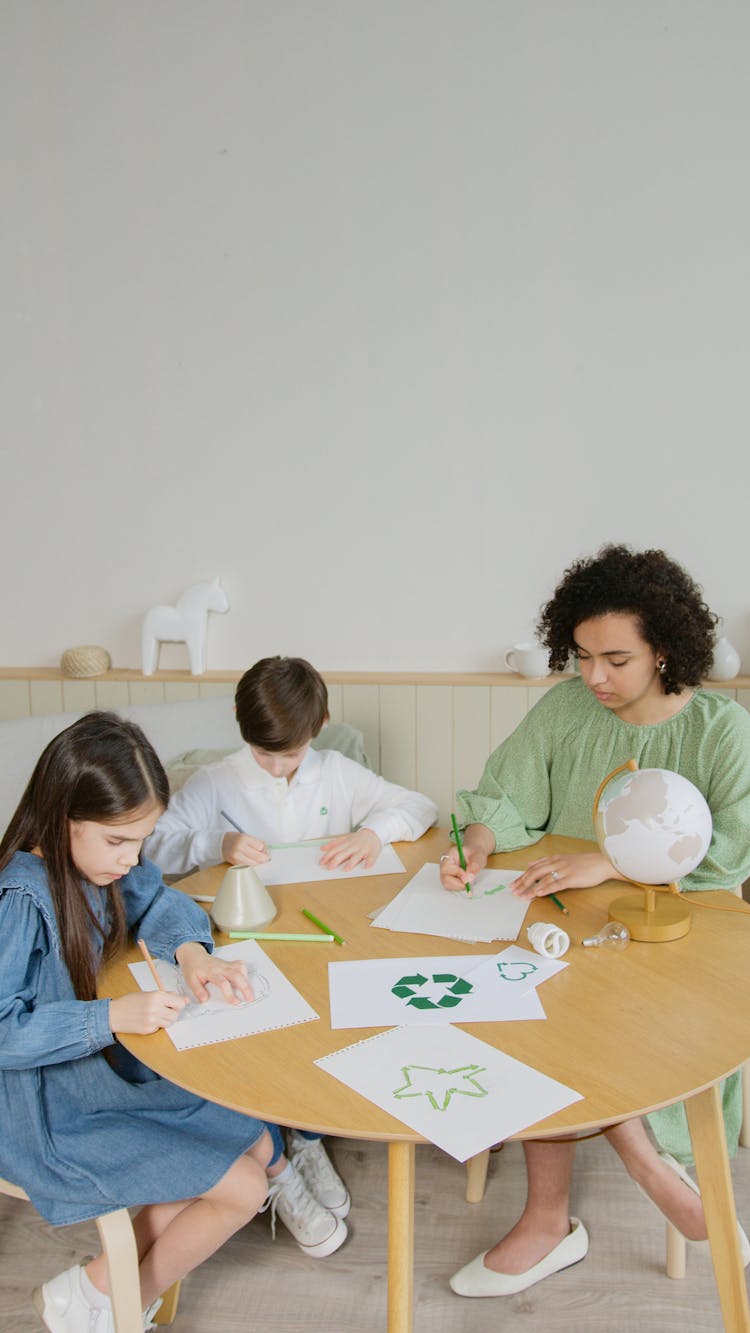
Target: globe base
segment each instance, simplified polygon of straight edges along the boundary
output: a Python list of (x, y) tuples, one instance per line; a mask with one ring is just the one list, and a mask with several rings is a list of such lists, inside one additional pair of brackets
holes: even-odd
[(691, 911), (679, 898), (672, 895), (658, 894), (651, 910), (646, 909), (647, 896), (645, 892), (632, 894), (613, 900), (608, 910), (609, 919), (621, 922), (628, 927), (633, 940), (641, 942), (667, 942), (685, 936), (691, 929)]

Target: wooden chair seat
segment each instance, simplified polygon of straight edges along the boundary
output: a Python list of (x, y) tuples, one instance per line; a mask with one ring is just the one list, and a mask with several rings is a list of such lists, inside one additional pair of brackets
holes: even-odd
[[(111, 1213), (100, 1215), (96, 1221), (108, 1271), (114, 1321), (116, 1333), (143, 1333), (143, 1318), (141, 1309), (138, 1258), (132, 1223), (127, 1209), (123, 1208)], [(154, 1321), (159, 1325), (171, 1324), (176, 1314), (180, 1287), (179, 1281), (162, 1297), (162, 1305)], [(26, 1192), (10, 1181), (0, 1178), (0, 1193), (29, 1202)]]

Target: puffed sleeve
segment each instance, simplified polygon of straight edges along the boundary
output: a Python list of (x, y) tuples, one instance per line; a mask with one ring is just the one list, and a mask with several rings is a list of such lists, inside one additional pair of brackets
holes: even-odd
[(712, 816), (712, 837), (706, 856), (697, 869), (679, 883), (682, 891), (723, 888), (734, 889), (750, 876), (750, 715), (739, 704), (728, 710), (720, 734), (714, 737), (709, 733), (699, 766), (705, 765), (707, 771), (695, 782), (706, 798)]
[(39, 1003), (40, 973), (45, 966), (58, 970), (63, 966), (53, 950), (50, 932), (44, 917), (30, 896), (22, 891), (6, 889), (0, 896), (0, 1067), (7, 1069), (25, 1069), (64, 1062), (90, 1055), (111, 1044), (113, 1040), (108, 1021), (109, 1000), (83, 1001), (73, 998)]
[(202, 943), (211, 953), (213, 946), (209, 917), (188, 895), (164, 885), (159, 867), (145, 859), (121, 881), (121, 886), (129, 931), (136, 937), (142, 936), (153, 955), (171, 960), (181, 944), (194, 941)]
[(512, 734), (490, 755), (479, 783), (474, 791), (460, 790), (457, 794), (460, 827), (477, 822), (487, 827), (495, 836), (495, 851), (509, 850), (533, 844), (542, 837), (550, 817), (551, 805), (551, 729), (543, 716), (548, 710), (545, 698), (524, 718)]

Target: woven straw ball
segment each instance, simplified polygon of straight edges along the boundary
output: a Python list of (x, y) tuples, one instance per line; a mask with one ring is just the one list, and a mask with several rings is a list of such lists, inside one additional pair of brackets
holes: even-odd
[(101, 675), (107, 672), (111, 666), (111, 658), (106, 649), (93, 645), (81, 645), (64, 651), (60, 660), (61, 673), (71, 677), (87, 677)]

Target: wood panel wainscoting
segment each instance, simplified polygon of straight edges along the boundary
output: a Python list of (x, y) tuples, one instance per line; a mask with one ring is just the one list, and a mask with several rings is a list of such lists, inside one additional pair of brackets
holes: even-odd
[[(489, 753), (511, 733), (544, 692), (569, 676), (559, 675), (530, 680), (514, 673), (322, 672), (329, 690), (331, 721), (345, 721), (363, 732), (367, 753), (375, 769), (392, 781), (427, 793), (438, 805), (441, 823), (448, 823), (457, 788), (476, 786)], [(53, 668), (1, 668), (0, 673), (0, 720), (132, 705), (159, 704), (233, 695), (240, 670), (210, 671), (197, 678), (185, 671), (163, 670), (146, 679), (138, 669), (113, 669), (98, 678), (71, 679)], [(728, 682), (705, 682), (708, 688), (719, 690), (750, 710), (750, 676), (739, 676)]]

